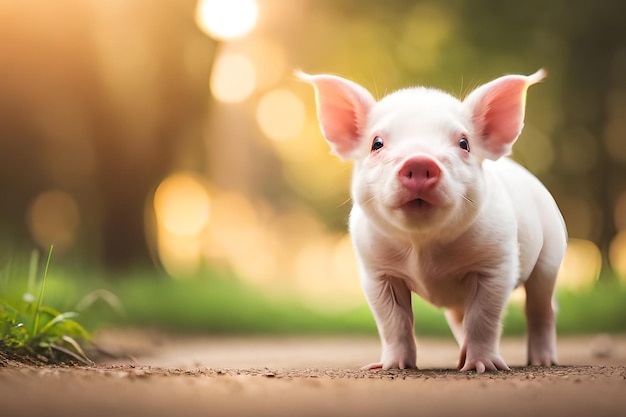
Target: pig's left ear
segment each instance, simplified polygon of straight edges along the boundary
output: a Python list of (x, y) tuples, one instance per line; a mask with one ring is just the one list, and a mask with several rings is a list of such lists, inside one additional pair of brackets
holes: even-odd
[(313, 85), (316, 91), (317, 111), (319, 121), (322, 132), (333, 152), (343, 160), (355, 160), (366, 125), (368, 115), (375, 102), (373, 96), (363, 87), (351, 81), (332, 75), (310, 75), (297, 71), (298, 78)]
[(481, 143), (480, 147), (485, 151), (485, 156), (490, 159), (496, 160), (511, 153), (512, 146), (521, 132), (523, 125), (525, 110), (526, 92), (528, 87), (542, 80), (546, 75), (545, 70), (541, 69), (530, 76), (514, 75), (504, 76), (479, 87), (467, 96), (463, 103), (469, 111), (472, 118), (473, 128)]

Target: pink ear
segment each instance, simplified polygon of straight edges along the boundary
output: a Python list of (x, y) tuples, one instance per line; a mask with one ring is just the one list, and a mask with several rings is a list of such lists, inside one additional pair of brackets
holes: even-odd
[(297, 75), (300, 79), (313, 85), (316, 91), (317, 110), (319, 122), (324, 136), (330, 145), (333, 152), (344, 160), (355, 159), (355, 154), (366, 126), (368, 113), (375, 104), (375, 99), (366, 89), (351, 81), (333, 75), (309, 75), (298, 71)]
[(521, 132), (524, 120), (526, 92), (528, 87), (542, 80), (546, 75), (545, 70), (541, 69), (530, 76), (514, 75), (501, 77), (482, 86), (473, 91), (464, 101), (464, 105), (469, 109), (475, 133), (481, 141), (481, 147), (486, 153), (486, 157), (494, 160), (510, 154), (512, 146)]

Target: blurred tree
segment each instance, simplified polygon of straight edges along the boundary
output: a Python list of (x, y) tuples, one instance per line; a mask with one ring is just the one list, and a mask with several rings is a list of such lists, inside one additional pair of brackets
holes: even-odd
[[(557, 137), (563, 153), (572, 147), (581, 148), (574, 163), (582, 169), (566, 172), (561, 165), (560, 173), (570, 192), (590, 201), (595, 210), (594, 233), (590, 236), (599, 246), (604, 257), (603, 268), (608, 272), (610, 265), (607, 257), (609, 246), (616, 234), (616, 230), (613, 213), (618, 195), (626, 189), (626, 167), (611, 155), (606, 145), (606, 133), (612, 110), (612, 94), (625, 86), (626, 63), (623, 59), (626, 48), (626, 38), (623, 31), (626, 26), (626, 3), (619, 1), (609, 1), (591, 2), (579, 0), (562, 2), (561, 9), (568, 18), (562, 20), (562, 32), (566, 43), (570, 46), (564, 79), (564, 83), (569, 87), (563, 90), (562, 102), (564, 106), (564, 121)], [(587, 142), (571, 141), (566, 133), (577, 126), (590, 134), (584, 136)], [(609, 278), (609, 273), (600, 275)]]
[[(0, 40), (4, 48), (0, 58), (0, 192), (4, 197), (0, 206), (0, 221), (5, 238), (28, 240), (27, 215), (31, 203), (38, 193), (48, 189), (63, 189), (76, 200), (80, 209), (80, 232), (74, 252), (111, 269), (130, 268), (151, 263), (145, 232), (145, 210), (147, 200), (160, 181), (173, 169), (204, 169), (203, 132), (207, 103), (206, 89), (196, 88), (209, 73), (214, 44), (193, 25), (194, 1), (162, 2), (156, 7), (152, 1), (124, 2), (77, 2), (61, 1), (3, 2), (1, 11)], [(190, 60), (190, 56), (199, 52), (210, 59)]]

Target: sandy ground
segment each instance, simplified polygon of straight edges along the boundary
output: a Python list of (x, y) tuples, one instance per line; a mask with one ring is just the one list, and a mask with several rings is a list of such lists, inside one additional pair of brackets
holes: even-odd
[(452, 340), (422, 340), (418, 342), (418, 371), (360, 371), (359, 366), (378, 359), (380, 346), (375, 338), (172, 338), (161, 334), (132, 331), (101, 334), (97, 340), (103, 347), (126, 356), (122, 359), (109, 360), (90, 367), (38, 367), (9, 365), (0, 368), (0, 416), (207, 416), (569, 416), (626, 416), (626, 336), (596, 336), (559, 339), (560, 366), (549, 368), (525, 368), (525, 348), (523, 339), (504, 339), (501, 346), (502, 353), (513, 371), (482, 374), (456, 372), (457, 348)]

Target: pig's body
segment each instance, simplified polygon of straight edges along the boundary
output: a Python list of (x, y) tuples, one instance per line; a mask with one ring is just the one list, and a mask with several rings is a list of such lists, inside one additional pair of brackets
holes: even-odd
[[(565, 247), (563, 221), (551, 195), (539, 181), (525, 169), (509, 159), (503, 159), (497, 162), (485, 163), (484, 175), (490, 192), (504, 196), (497, 202), (488, 198), (470, 227), (450, 241), (440, 240), (438, 235), (428, 237), (378, 228), (370, 221), (358, 204), (354, 205), (350, 220), (350, 230), (360, 259), (361, 267), (368, 271), (368, 275), (400, 277), (411, 290), (427, 301), (438, 307), (454, 308), (463, 306), (467, 300), (468, 289), (464, 280), (472, 273), (492, 264), (494, 257), (503, 256), (507, 263), (505, 269), (509, 271), (503, 278), (510, 291), (527, 281), (541, 255), (548, 258), (542, 260), (559, 267)], [(499, 227), (494, 231), (493, 223), (500, 223)]]
[(382, 359), (365, 368), (404, 368), (416, 366), (411, 291), (446, 311), (446, 318), (461, 348), (459, 366), (464, 370), (475, 369), (479, 372), (508, 368), (498, 352), (502, 312), (510, 294), (517, 285), (524, 284), (527, 293), (528, 343), (529, 363), (537, 365), (556, 364), (556, 335), (552, 297), (556, 275), (565, 252), (566, 234), (561, 215), (551, 195), (535, 177), (516, 163), (505, 158), (521, 129), (526, 88), (544, 76), (538, 73), (530, 77), (514, 76), (504, 77), (482, 87), (461, 102), (440, 91), (421, 88), (402, 90), (377, 102), (360, 86), (334, 76), (302, 76), (317, 87), (320, 123), (327, 139), (336, 153), (355, 162), (352, 187), (353, 208), (350, 219), (350, 229), (357, 255), (363, 288), (377, 323), (383, 346)]

